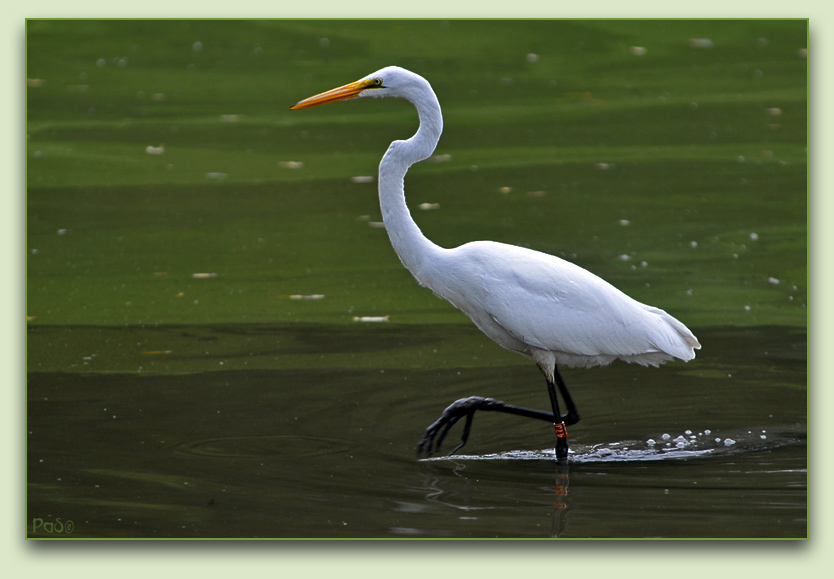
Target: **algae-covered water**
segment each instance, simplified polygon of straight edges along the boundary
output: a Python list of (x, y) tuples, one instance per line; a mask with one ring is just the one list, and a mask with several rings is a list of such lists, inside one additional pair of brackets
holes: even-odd
[[(807, 21), (31, 21), (27, 23), (26, 265), (27, 269), (27, 537), (77, 538), (260, 537), (290, 538), (807, 537)], [(478, 416), (461, 456), (418, 461), (414, 450), (424, 428), (455, 398), (477, 394), (545, 410), (549, 402), (536, 366), (488, 341), (460, 312), (417, 285), (395, 256), (380, 222), (374, 175), (387, 144), (416, 130), (416, 113), (403, 101), (356, 101), (290, 112), (297, 100), (356, 79), (391, 63), (429, 78), (444, 109), (445, 131), (434, 158), (412, 168), (405, 185), (409, 203), (424, 234), (443, 247), (487, 238), (546, 251), (582, 265), (639, 300), (666, 309), (689, 326), (704, 346), (694, 361), (649, 369), (618, 363), (604, 369), (563, 371), (583, 418), (571, 431), (572, 456), (565, 466), (552, 460), (553, 428), (503, 416)]]

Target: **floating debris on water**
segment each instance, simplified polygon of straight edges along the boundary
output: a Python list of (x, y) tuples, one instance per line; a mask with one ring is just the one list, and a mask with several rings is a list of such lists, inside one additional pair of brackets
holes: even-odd
[(191, 278), (198, 279), (204, 279), (217, 277), (217, 273), (193, 273)]
[(147, 146), (145, 150), (146, 154), (153, 155), (160, 155), (164, 154), (165, 150), (165, 145), (161, 145), (157, 147), (153, 146)]
[(440, 207), (439, 203), (420, 203), (417, 207), (421, 210), (435, 210), (439, 208)]
[(689, 41), (689, 45), (694, 48), (703, 49), (708, 49), (713, 48), (714, 44), (712, 40), (708, 38), (691, 38)]
[(354, 183), (370, 183), (374, 182), (375, 178), (372, 176), (354, 176), (350, 178), (350, 181)]
[(390, 315), (384, 316), (354, 316), (353, 319), (354, 322), (369, 323), (375, 323), (388, 322)]
[(300, 161), (281, 161), (277, 164), (283, 168), (296, 169), (300, 169), (304, 167), (304, 163)]
[(288, 299), (295, 300), (320, 300), (325, 298), (325, 294), (294, 294), (286, 296)]

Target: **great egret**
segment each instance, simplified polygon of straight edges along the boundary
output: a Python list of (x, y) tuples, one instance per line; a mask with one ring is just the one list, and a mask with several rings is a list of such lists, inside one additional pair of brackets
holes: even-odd
[[(475, 396), (455, 401), (426, 432), (417, 449), (430, 455), (438, 450), (447, 432), (461, 418), (466, 418), (460, 444), (453, 453), (466, 443), (476, 410), (502, 412), (554, 422), (557, 438), (556, 457), (563, 460), (568, 456), (567, 426), (577, 423), (580, 416), (557, 367), (588, 367), (606, 365), (617, 359), (654, 367), (671, 359), (692, 360), (700, 344), (687, 327), (663, 310), (637, 302), (605, 281), (573, 263), (537, 251), (490, 241), (475, 241), (449, 250), (438, 246), (425, 237), (410, 215), (404, 195), (404, 178), (409, 166), (432, 156), (442, 132), (441, 108), (428, 80), (400, 67), (386, 67), (357, 81), (302, 100), (290, 108), (297, 109), (359, 97), (402, 97), (416, 106), (420, 122), (418, 130), (410, 139), (392, 141), (379, 166), (379, 197), (384, 224), (396, 254), (418, 282), (468, 315), (477, 327), (500, 346), (534, 360), (546, 378), (552, 413), (516, 407), (488, 398)], [(560, 414), (557, 387), (568, 410)]]

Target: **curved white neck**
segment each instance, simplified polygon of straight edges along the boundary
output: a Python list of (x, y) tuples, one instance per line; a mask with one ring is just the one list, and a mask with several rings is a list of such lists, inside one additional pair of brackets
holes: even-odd
[(410, 214), (406, 203), (404, 189), (404, 178), (410, 166), (431, 156), (439, 140), (442, 130), (442, 117), (439, 104), (433, 92), (428, 88), (410, 101), (417, 109), (420, 121), (420, 127), (414, 136), (404, 141), (399, 140), (392, 142), (382, 159), (379, 168), (379, 199), (384, 223), (393, 247), (405, 267), (424, 285), (428, 284), (426, 269), (432, 264), (434, 256), (442, 250), (424, 236)]

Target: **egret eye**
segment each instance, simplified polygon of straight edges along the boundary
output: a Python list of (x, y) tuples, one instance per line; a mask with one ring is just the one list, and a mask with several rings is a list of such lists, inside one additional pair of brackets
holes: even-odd
[(382, 79), (378, 78), (377, 78), (372, 82), (374, 82), (374, 86), (378, 87), (382, 87)]

